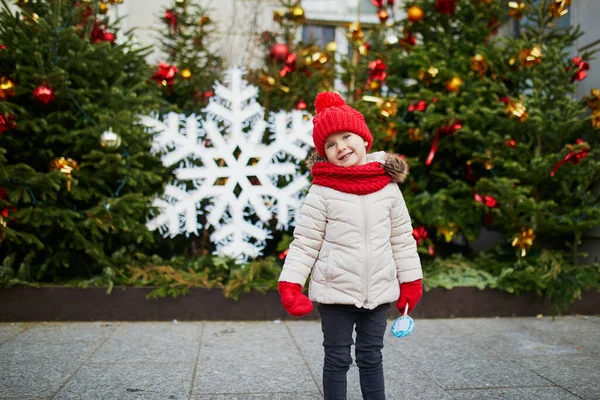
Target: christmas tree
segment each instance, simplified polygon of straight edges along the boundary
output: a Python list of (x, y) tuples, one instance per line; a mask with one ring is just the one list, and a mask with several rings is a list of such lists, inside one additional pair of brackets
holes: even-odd
[(174, 7), (166, 9), (161, 19), (165, 25), (160, 40), (160, 48), (166, 57), (166, 61), (161, 61), (157, 66), (153, 77), (161, 87), (164, 99), (173, 107), (165, 107), (165, 111), (174, 111), (186, 114), (199, 113), (207, 104), (208, 100), (213, 94), (212, 87), (216, 80), (220, 79), (222, 72), (222, 60), (210, 47), (214, 34), (214, 24), (204, 8), (196, 4), (192, 4), (187, 0), (175, 0)]
[(111, 24), (104, 11), (118, 2), (35, 1), (18, 1), (19, 11), (13, 14), (5, 0), (0, 14), (0, 208), (2, 212), (2, 246), (0, 250), (2, 281), (59, 281), (72, 277), (111, 276), (115, 270), (135, 261), (153, 237), (145, 225), (151, 199), (162, 187), (162, 166), (150, 153), (151, 137), (138, 122), (138, 117), (156, 108), (156, 87), (146, 85), (153, 73), (144, 60), (149, 50), (133, 47), (130, 38), (121, 36), (117, 26)]
[(335, 42), (330, 42), (320, 46), (310, 40), (306, 41), (298, 40), (299, 34), (306, 20), (305, 14), (300, 1), (280, 0), (281, 9), (274, 11), (273, 18), (278, 27), (278, 31), (264, 31), (258, 39), (261, 46), (264, 50), (264, 64), (262, 68), (250, 71), (248, 78), (250, 82), (259, 86), (261, 90), (259, 101), (265, 107), (267, 112), (283, 110), (288, 111), (295, 109), (312, 111), (312, 102), (319, 91), (332, 90), (335, 70), (335, 64), (334, 55), (336, 48)]
[[(344, 79), (355, 106), (364, 112), (375, 135), (377, 147), (391, 149), (405, 155), (411, 166), (411, 179), (404, 191), (413, 222), (415, 236), (427, 268), (467, 268), (471, 266), (494, 276), (493, 284), (509, 290), (529, 290), (547, 294), (563, 305), (578, 297), (582, 288), (595, 286), (598, 281), (598, 265), (581, 265), (578, 248), (583, 230), (600, 225), (599, 194), (591, 189), (600, 181), (597, 111), (590, 115), (585, 102), (574, 98), (576, 81), (586, 78), (591, 49), (569, 60), (569, 50), (582, 32), (576, 27), (564, 29), (556, 22), (568, 12), (566, 1), (518, 1), (507, 4), (492, 1), (420, 0), (403, 4), (404, 19), (392, 20), (394, 1), (372, 1), (380, 10), (381, 25), (366, 36), (357, 22), (348, 28), (355, 53), (346, 62)], [(487, 253), (477, 252), (473, 244), (480, 236), (483, 227), (496, 232), (501, 239)], [(512, 18), (522, 19), (520, 32), (512, 38), (497, 35), (498, 28)], [(592, 93), (587, 103), (596, 111), (598, 94)]]

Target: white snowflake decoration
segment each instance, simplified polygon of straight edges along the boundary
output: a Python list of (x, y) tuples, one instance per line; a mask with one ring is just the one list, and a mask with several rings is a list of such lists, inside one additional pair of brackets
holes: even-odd
[[(234, 68), (226, 72), (225, 86), (217, 82), (214, 95), (203, 112), (206, 118), (202, 121), (196, 117), (170, 113), (164, 122), (150, 117), (143, 117), (142, 123), (156, 132), (152, 151), (162, 152), (161, 160), (165, 166), (180, 165), (175, 171), (176, 181), (166, 187), (163, 198), (155, 200), (155, 205), (162, 211), (146, 225), (152, 230), (159, 229), (165, 238), (183, 234), (197, 234), (202, 227), (197, 215), (204, 214), (208, 224), (216, 228), (210, 239), (216, 244), (216, 254), (232, 257), (240, 262), (261, 255), (267, 239), (272, 237), (266, 223), (276, 218), (278, 228), (285, 228), (293, 222), (293, 216), (300, 207), (302, 192), (309, 184), (306, 174), (300, 174), (296, 160), (305, 159), (312, 145), (312, 124), (308, 113), (299, 111), (272, 113), (268, 122), (264, 122), (264, 108), (257, 103), (258, 89), (242, 79), (244, 71)], [(208, 199), (211, 205), (202, 209), (201, 202)], [(264, 145), (265, 131), (271, 132)], [(281, 176), (286, 182), (282, 188)]]

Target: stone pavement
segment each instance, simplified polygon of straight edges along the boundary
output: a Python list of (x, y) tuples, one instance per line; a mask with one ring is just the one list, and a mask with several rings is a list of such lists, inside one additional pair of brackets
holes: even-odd
[[(239, 322), (177, 322), (9, 323), (0, 324), (0, 399), (105, 399), (109, 400), (150, 399), (230, 400), (279, 399), (305, 400), (322, 398), (321, 370), (322, 362), (321, 332), (318, 321), (287, 321)], [(555, 318), (430, 319), (416, 320), (414, 335), (399, 339), (388, 333), (385, 340), (384, 363), (388, 399), (596, 399), (600, 399), (600, 319), (596, 315)], [(349, 373), (349, 399), (361, 399), (357, 369), (354, 364)]]

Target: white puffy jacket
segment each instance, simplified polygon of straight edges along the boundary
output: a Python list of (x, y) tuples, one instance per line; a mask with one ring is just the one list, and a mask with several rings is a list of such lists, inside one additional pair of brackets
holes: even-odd
[[(400, 156), (380, 152), (368, 155), (368, 161), (379, 160), (394, 180), (379, 191), (365, 195), (350, 194), (315, 184), (310, 189), (296, 222), (293, 241), (290, 246), (279, 281), (297, 283), (303, 286), (310, 273), (309, 298), (313, 301), (328, 304), (348, 304), (372, 310), (379, 305), (396, 301), (399, 297), (399, 282), (408, 282), (423, 278), (421, 266), (412, 232), (411, 220), (401, 192), (396, 182), (403, 182), (408, 173), (408, 166)], [(309, 160), (309, 169), (315, 163)]]

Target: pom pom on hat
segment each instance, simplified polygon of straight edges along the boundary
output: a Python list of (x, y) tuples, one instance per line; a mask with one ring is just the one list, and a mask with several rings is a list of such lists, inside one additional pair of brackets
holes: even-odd
[(370, 150), (372, 143), (372, 136), (362, 114), (358, 111), (348, 105), (338, 93), (332, 92), (322, 92), (317, 95), (315, 101), (316, 114), (313, 120), (313, 140), (316, 150), (322, 157), (326, 157), (324, 146), (327, 137), (331, 134), (342, 132), (351, 132), (360, 136), (368, 143), (366, 151)]
[(347, 105), (342, 98), (338, 93), (334, 92), (324, 92), (317, 94), (315, 102), (316, 112), (319, 113), (325, 109), (330, 107)]

